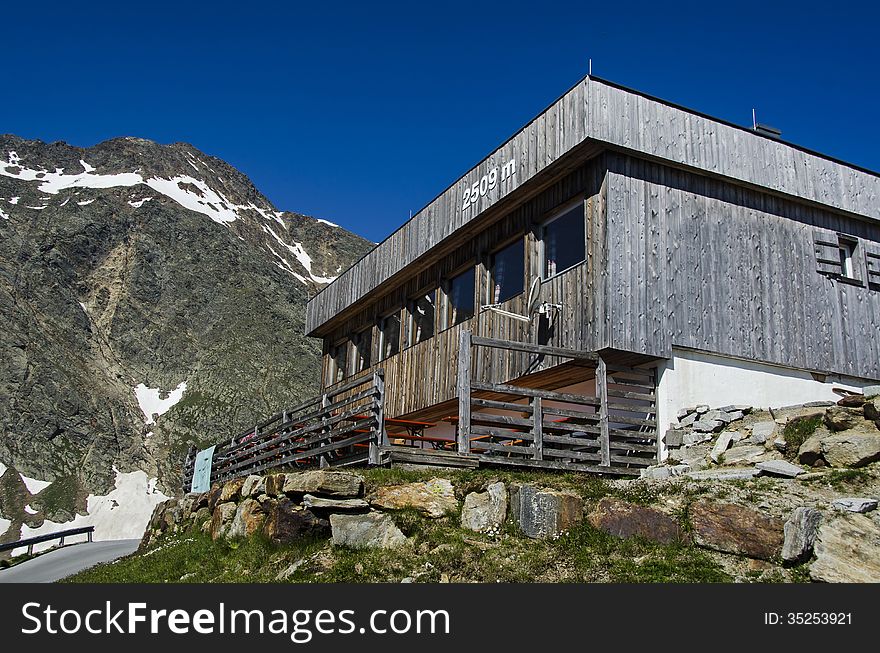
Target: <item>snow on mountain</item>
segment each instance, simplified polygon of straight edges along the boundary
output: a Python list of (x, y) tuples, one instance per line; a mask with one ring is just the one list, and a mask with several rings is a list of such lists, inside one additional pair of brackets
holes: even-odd
[[(46, 520), (38, 527), (22, 526), (21, 539), (63, 530), (88, 526), (95, 526), (94, 540), (108, 540), (140, 538), (156, 505), (170, 498), (157, 489), (155, 478), (150, 479), (145, 472), (138, 470), (124, 474), (114, 467), (116, 476), (114, 489), (105, 495), (90, 494), (87, 499), (87, 515), (78, 514), (70, 521), (59, 523)], [(35, 551), (45, 550), (58, 543), (52, 541), (35, 545)], [(13, 556), (26, 552), (25, 547), (13, 551)], [(0, 522), (0, 534), (5, 530)]]
[(167, 397), (163, 399), (161, 397), (162, 391), (158, 388), (149, 388), (143, 383), (139, 384), (134, 390), (138, 403), (145, 417), (145, 425), (155, 424), (155, 417), (163, 415), (181, 400), (186, 390), (187, 386), (186, 381), (182, 381), (177, 387), (167, 393)]

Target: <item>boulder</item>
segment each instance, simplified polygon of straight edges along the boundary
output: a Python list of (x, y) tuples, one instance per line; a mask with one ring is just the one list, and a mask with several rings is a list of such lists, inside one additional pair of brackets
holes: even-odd
[(838, 406), (845, 407), (856, 408), (861, 407), (866, 403), (866, 399), (863, 395), (857, 394), (852, 395), (847, 395), (841, 398), (837, 403)]
[(685, 473), (686, 476), (696, 479), (705, 480), (743, 480), (753, 478), (759, 475), (760, 471), (754, 468), (741, 468), (737, 469), (716, 469), (698, 470)]
[(216, 540), (226, 536), (229, 530), (237, 510), (236, 504), (231, 502), (217, 504), (214, 510), (210, 524), (210, 533), (213, 540)]
[(825, 520), (819, 530), (815, 546), (815, 559), (810, 568), (810, 575), (813, 580), (827, 582), (864, 583), (880, 583), (880, 525), (865, 515), (847, 513), (830, 520)]
[(303, 505), (307, 508), (314, 510), (349, 511), (365, 510), (369, 508), (368, 502), (363, 499), (358, 498), (346, 499), (337, 499), (327, 498), (306, 494), (303, 498)]
[(194, 526), (200, 526), (207, 522), (211, 520), (211, 514), (207, 507), (203, 506), (193, 513), (192, 520)]
[(794, 510), (784, 525), (784, 541), (782, 551), (783, 562), (792, 565), (804, 562), (811, 557), (822, 514), (814, 508), (806, 507), (799, 507)]
[(679, 418), (679, 425), (683, 427), (688, 426), (692, 426), (694, 422), (698, 420), (698, 413), (694, 412), (684, 417)]
[(773, 439), (777, 425), (774, 421), (761, 421), (753, 424), (752, 429), (751, 442), (756, 445), (763, 444), (768, 440)]
[(302, 495), (306, 494), (323, 495), (342, 498), (356, 498), (361, 496), (363, 492), (363, 479), (358, 475), (346, 472), (318, 470), (313, 470), (304, 472), (286, 474), (282, 490), (287, 495)]
[(696, 414), (701, 415), (705, 414), (705, 413), (709, 412), (710, 408), (708, 405), (699, 405), (694, 409)]
[(785, 460), (773, 460), (756, 463), (755, 467), (760, 470), (763, 474), (791, 478), (797, 477), (799, 475), (805, 473), (804, 469)]
[(211, 487), (207, 494), (207, 506), (212, 515), (217, 505), (220, 501), (220, 497), (222, 492), (222, 486), (216, 485)]
[(508, 494), (504, 483), (498, 482), (488, 485), (486, 492), (473, 492), (466, 495), (461, 515), (461, 526), (466, 529), (483, 533), (495, 531), (500, 529), (506, 517), (508, 505)]
[(640, 537), (649, 540), (666, 544), (683, 541), (685, 536), (678, 522), (662, 512), (654, 508), (632, 504), (615, 498), (606, 497), (601, 499), (595, 510), (588, 517), (591, 524), (596, 528), (620, 538)]
[(666, 480), (672, 476), (672, 471), (670, 467), (665, 465), (655, 466), (645, 468), (640, 470), (640, 477), (649, 480)]
[(209, 508), (208, 502), (209, 494), (208, 492), (205, 492), (194, 495), (191, 511), (194, 513), (198, 511), (203, 508)]
[(880, 397), (880, 385), (872, 385), (862, 388), (863, 396), (867, 399), (875, 398), (876, 397)]
[(717, 464), (730, 446), (733, 440), (733, 434), (727, 431), (720, 434), (715, 443), (710, 453), (710, 458)]
[(711, 433), (720, 430), (724, 427), (724, 422), (717, 420), (700, 419), (694, 422), (691, 427), (695, 431), (699, 433)]
[(245, 537), (251, 536), (262, 528), (265, 518), (265, 514), (260, 503), (251, 498), (245, 498), (238, 506), (228, 531), (226, 537), (230, 538)]
[(413, 508), (432, 518), (439, 518), (456, 511), (458, 507), (458, 502), (454, 494), (454, 488), (448, 479), (435, 478), (428, 481), (380, 487), (370, 499), (370, 503), (374, 506), (385, 509), (396, 509)]
[(735, 504), (711, 503), (704, 501), (695, 501), (690, 508), (690, 518), (696, 543), (703, 547), (723, 552), (736, 554), (764, 560), (769, 560), (780, 555), (784, 541), (784, 523), (776, 518), (766, 516), (753, 510)]
[(241, 490), (241, 497), (255, 497), (260, 495), (266, 493), (266, 477), (258, 475), (251, 475), (246, 478)]
[(743, 445), (728, 450), (724, 455), (721, 464), (725, 466), (737, 466), (750, 465), (769, 460), (782, 458), (777, 451), (768, 451), (764, 446), (750, 445)]
[(824, 421), (827, 427), (833, 431), (840, 431), (853, 428), (861, 423), (863, 419), (863, 413), (856, 409), (833, 406), (826, 409), (824, 416)]
[(580, 496), (570, 492), (539, 488), (530, 484), (512, 486), (510, 497), (511, 516), (523, 534), (531, 538), (540, 539), (554, 538), (581, 522), (583, 518), (583, 501)]
[(687, 432), (681, 429), (670, 429), (666, 431), (665, 440), (666, 447), (678, 447), (682, 446), (684, 437)]
[(880, 459), (880, 434), (848, 433), (839, 433), (821, 438), (821, 451), (826, 462), (833, 467), (860, 467)]
[(683, 445), (686, 447), (697, 445), (708, 442), (712, 439), (710, 433), (688, 432), (683, 437)]
[(878, 500), (871, 498), (840, 498), (832, 501), (832, 507), (844, 511), (856, 513), (865, 513), (876, 509), (878, 505)]
[(394, 523), (389, 515), (378, 512), (373, 512), (364, 514), (331, 514), (330, 519), (333, 544), (359, 549), (368, 548), (378, 548), (389, 549), (398, 547), (404, 544), (407, 539)]
[(865, 418), (876, 422), (880, 422), (880, 395), (864, 402), (863, 413)]
[(246, 481), (243, 477), (226, 482), (222, 487), (219, 497), (218, 502), (221, 503), (236, 501), (240, 496), (241, 489)]
[(814, 434), (803, 442), (800, 447), (797, 454), (798, 461), (802, 464), (813, 466), (818, 460), (822, 458), (822, 434)]
[(284, 493), (283, 489), (285, 484), (286, 474), (280, 473), (272, 474), (265, 476), (265, 493), (271, 497), (282, 497)]
[(328, 536), (330, 532), (330, 522), (326, 519), (317, 517), (314, 513), (295, 504), (287, 498), (283, 498), (268, 506), (263, 532), (269, 539), (279, 544), (289, 543), (296, 540), (304, 538), (314, 539)]

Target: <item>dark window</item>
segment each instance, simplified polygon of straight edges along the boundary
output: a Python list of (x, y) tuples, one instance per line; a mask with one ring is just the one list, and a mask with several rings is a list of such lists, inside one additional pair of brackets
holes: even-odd
[(411, 301), (410, 310), (410, 329), (408, 343), (409, 347), (433, 337), (434, 333), (435, 305), (436, 289)]
[(354, 349), (353, 368), (354, 373), (360, 372), (371, 366), (372, 350), (372, 329), (370, 328), (362, 331), (355, 336), (353, 340)]
[(519, 239), (513, 243), (493, 254), (490, 261), (490, 271), (489, 304), (495, 304), (503, 302), (519, 294), (524, 292), (524, 239)]
[(543, 269), (543, 275), (545, 279), (560, 273), (585, 260), (586, 256), (585, 241), (585, 228), (584, 207), (582, 202), (576, 206), (553, 218), (544, 224), (542, 231)]
[(475, 269), (472, 267), (456, 276), (451, 278), (448, 283), (446, 317), (446, 327), (451, 327), (473, 317), (475, 310)]
[(400, 329), (401, 323), (400, 312), (399, 310), (386, 316), (380, 320), (379, 327), (379, 355), (381, 361), (400, 352)]
[(856, 274), (855, 269), (854, 258), (857, 242), (839, 236), (838, 241), (838, 247), (841, 270), (841, 276), (851, 279), (856, 279)]
[(348, 341), (343, 341), (331, 347), (330, 354), (331, 361), (330, 378), (330, 383), (336, 383), (343, 380), (348, 375), (347, 362)]

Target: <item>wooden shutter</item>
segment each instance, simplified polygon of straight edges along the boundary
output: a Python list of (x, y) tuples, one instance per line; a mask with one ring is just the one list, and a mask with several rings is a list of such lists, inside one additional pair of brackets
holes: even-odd
[(863, 241), (865, 246), (863, 248), (866, 266), (866, 277), (869, 287), (876, 290), (880, 290), (880, 243), (867, 242)]
[(840, 259), (839, 243), (836, 234), (814, 229), (814, 247), (817, 269), (820, 273), (829, 274), (842, 275), (843, 271)]

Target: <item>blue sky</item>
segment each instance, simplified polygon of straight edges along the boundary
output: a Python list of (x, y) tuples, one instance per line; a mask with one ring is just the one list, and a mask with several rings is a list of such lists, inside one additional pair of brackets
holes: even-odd
[(242, 169), (277, 207), (327, 218), (373, 240), (381, 240), (585, 74), (589, 57), (598, 76), (740, 124), (749, 124), (755, 106), (759, 120), (781, 128), (786, 140), (880, 171), (880, 48), (877, 37), (880, 12), (875, 3), (790, 3), (574, 2), (360, 3), (162, 2), (146, 3), (5, 3), (3, 9), (3, 80), (0, 86), (0, 132), (85, 146), (116, 136), (135, 135), (163, 142), (185, 141)]

